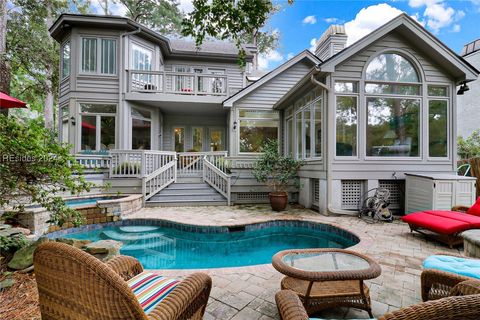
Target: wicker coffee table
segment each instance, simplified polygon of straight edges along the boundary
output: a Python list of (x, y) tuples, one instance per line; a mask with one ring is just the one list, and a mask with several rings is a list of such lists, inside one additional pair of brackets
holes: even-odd
[(364, 255), (352, 251), (340, 249), (299, 249), (282, 251), (273, 256), (272, 263), (276, 270), (286, 275), (281, 282), (281, 289), (289, 289), (297, 293), (302, 301), (308, 314), (312, 315), (324, 309), (339, 307), (352, 307), (366, 310), (372, 318), (371, 303), (368, 287), (364, 284), (364, 280), (378, 277), (381, 273), (381, 268), (375, 261)]

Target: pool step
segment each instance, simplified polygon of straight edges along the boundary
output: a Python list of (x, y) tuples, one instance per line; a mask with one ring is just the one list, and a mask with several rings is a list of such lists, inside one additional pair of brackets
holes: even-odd
[(177, 183), (172, 184), (151, 198), (146, 202), (146, 206), (183, 206), (196, 205), (194, 206), (203, 205), (227, 205), (226, 198), (209, 185), (203, 182), (189, 183), (190, 182)]

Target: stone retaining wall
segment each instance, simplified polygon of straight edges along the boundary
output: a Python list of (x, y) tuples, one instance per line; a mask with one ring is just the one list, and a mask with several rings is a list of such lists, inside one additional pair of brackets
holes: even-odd
[[(86, 225), (118, 221), (134, 213), (142, 208), (143, 204), (142, 195), (131, 195), (116, 199), (101, 200), (97, 201), (97, 205), (89, 205), (76, 207), (75, 210), (80, 211), (84, 219)], [(57, 226), (53, 226), (48, 223), (50, 216), (49, 212), (42, 208), (33, 208), (18, 216), (19, 223), (20, 223), (32, 231), (31, 232), (39, 236), (50, 232), (73, 227), (73, 223), (65, 223), (61, 228)], [(103, 196), (101, 195), (96, 195), (96, 197)]]

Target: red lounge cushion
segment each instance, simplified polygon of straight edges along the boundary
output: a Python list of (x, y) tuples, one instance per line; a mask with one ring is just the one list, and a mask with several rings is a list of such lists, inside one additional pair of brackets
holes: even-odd
[(429, 210), (423, 212), (433, 215), (451, 219), (468, 223), (471, 225), (471, 228), (480, 228), (480, 217), (463, 213), (451, 211)]
[(480, 196), (475, 203), (467, 210), (467, 213), (471, 215), (480, 216)]
[(416, 212), (402, 217), (402, 221), (426, 229), (442, 234), (448, 234), (448, 235), (457, 233), (471, 228), (470, 223), (465, 222), (439, 216), (430, 214), (425, 212)]

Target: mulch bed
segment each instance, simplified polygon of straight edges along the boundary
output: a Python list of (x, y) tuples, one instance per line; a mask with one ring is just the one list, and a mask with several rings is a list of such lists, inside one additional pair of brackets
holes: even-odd
[[(0, 319), (5, 320), (41, 320), (39, 305), (38, 304), (38, 293), (37, 291), (35, 277), (33, 273), (23, 273), (15, 272), (10, 276), (15, 280), (15, 284), (11, 287), (4, 289), (0, 289)], [(5, 275), (0, 273), (0, 281), (5, 280)]]

